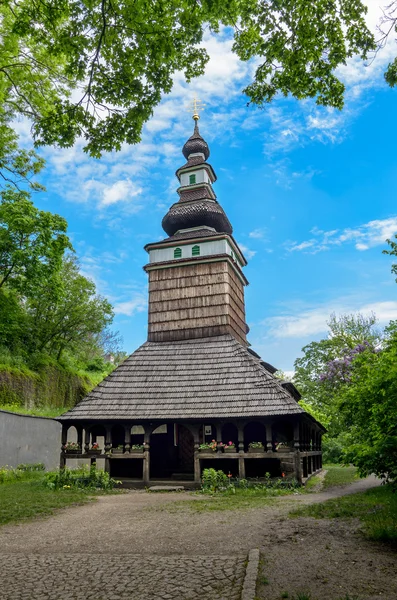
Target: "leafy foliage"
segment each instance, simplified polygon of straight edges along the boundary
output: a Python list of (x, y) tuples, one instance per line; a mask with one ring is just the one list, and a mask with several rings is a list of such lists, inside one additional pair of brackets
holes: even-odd
[(113, 489), (117, 482), (105, 471), (96, 470), (96, 464), (90, 467), (84, 466), (77, 469), (70, 469), (66, 467), (55, 472), (50, 472), (45, 474), (45, 486), (53, 490), (78, 488), (79, 489), (98, 489), (109, 490)]
[(38, 210), (31, 200), (28, 193), (9, 187), (1, 192), (0, 207), (0, 289), (7, 285), (21, 293), (28, 294), (42, 281), (51, 279), (59, 268), (66, 248), (71, 249), (71, 244), (66, 234), (67, 228), (67, 223), (65, 219), (55, 214)]
[[(25, 406), (30, 409), (37, 395), (41, 396), (43, 405), (49, 395), (53, 394), (54, 406), (66, 407), (72, 405), (88, 392), (90, 382), (97, 383), (115, 367), (125, 356), (120, 347), (122, 339), (118, 332), (112, 332), (109, 328), (113, 318), (113, 308), (106, 299), (97, 294), (95, 284), (80, 273), (79, 266), (67, 234), (67, 222), (62, 216), (39, 210), (35, 207), (28, 192), (9, 187), (0, 193), (0, 369), (13, 376), (15, 386), (8, 376), (3, 376), (0, 387), (0, 406)], [(58, 387), (54, 391), (54, 382)], [(108, 355), (109, 350), (115, 353)], [(26, 402), (23, 397), (26, 391)]]
[(357, 465), (362, 476), (373, 473), (390, 481), (397, 482), (397, 322), (392, 322), (387, 330), (387, 336), (382, 350), (377, 353), (366, 352), (356, 357), (351, 383), (343, 388), (338, 395), (338, 404), (345, 426), (351, 428), (351, 441), (346, 450), (347, 459)]
[(376, 318), (373, 314), (368, 317), (358, 314), (343, 315), (338, 317), (333, 313), (328, 323), (329, 333), (325, 339), (310, 343), (302, 349), (303, 356), (295, 361), (295, 373), (294, 380), (303, 397), (301, 405), (327, 427), (330, 437), (336, 437), (345, 431), (340, 415), (336, 399), (336, 392), (345, 382), (350, 373), (353, 359), (359, 352), (367, 349), (372, 352), (379, 344), (382, 336), (376, 326)]
[[(81, 0), (55, 0), (51, 2), (32, 0), (3, 0), (0, 9), (0, 105), (6, 115), (21, 115), (30, 119), (37, 144), (71, 146), (79, 136), (86, 139), (85, 151), (98, 158), (103, 151), (118, 150), (124, 142), (132, 144), (140, 141), (142, 128), (163, 96), (171, 91), (175, 72), (183, 72), (187, 80), (203, 74), (208, 58), (203, 35), (208, 26), (216, 33), (223, 25), (234, 29), (234, 50), (242, 60), (259, 59), (254, 81), (244, 90), (251, 102), (260, 106), (272, 100), (277, 93), (290, 94), (297, 98), (313, 97), (321, 104), (342, 108), (344, 87), (334, 71), (355, 53), (365, 59), (376, 46), (373, 35), (367, 29), (364, 18), (367, 9), (360, 0), (314, 0), (309, 3), (305, 0), (270, 1), (254, 0), (157, 0), (149, 2), (145, 0), (93, 0), (88, 3)], [(2, 118), (8, 134), (7, 122)]]

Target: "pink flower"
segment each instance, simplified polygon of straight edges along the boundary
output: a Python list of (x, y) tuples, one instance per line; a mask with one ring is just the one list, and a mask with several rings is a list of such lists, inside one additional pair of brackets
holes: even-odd
[(230, 441), (228, 443), (229, 446), (233, 445), (233, 443), (234, 442)]

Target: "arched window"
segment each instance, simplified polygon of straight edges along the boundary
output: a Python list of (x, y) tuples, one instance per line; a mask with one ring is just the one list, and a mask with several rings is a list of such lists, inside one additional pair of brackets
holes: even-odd
[(177, 259), (182, 257), (182, 249), (180, 248), (175, 248), (174, 251), (174, 258)]
[(197, 245), (192, 247), (192, 256), (199, 256), (200, 254), (200, 247)]
[(196, 176), (197, 175), (193, 174), (189, 176), (189, 184), (191, 185), (196, 183)]

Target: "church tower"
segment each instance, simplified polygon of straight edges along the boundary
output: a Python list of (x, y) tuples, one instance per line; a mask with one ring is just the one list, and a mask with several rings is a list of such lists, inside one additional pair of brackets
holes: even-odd
[(149, 276), (149, 290), (148, 341), (159, 342), (202, 338), (230, 334), (240, 343), (247, 346), (246, 336), (248, 329), (245, 320), (244, 287), (248, 283), (242, 271), (247, 262), (232, 235), (233, 229), (212, 188), (217, 179), (214, 169), (207, 161), (210, 154), (208, 145), (200, 134), (198, 126), (199, 114), (193, 116), (195, 124), (193, 133), (183, 147), (182, 152), (187, 162), (175, 172), (180, 184), (177, 190), (180, 199), (172, 205), (163, 219), (162, 226), (169, 237), (159, 242), (144, 246), (149, 255), (149, 263), (144, 267)]
[[(198, 113), (194, 111), (194, 132), (182, 148), (186, 162), (177, 171), (179, 199), (170, 208), (161, 223), (168, 237), (160, 241), (146, 245), (149, 261), (144, 268), (149, 278), (148, 339), (74, 407), (58, 418), (62, 425), (61, 466), (80, 458), (101, 463), (112, 476), (146, 486), (152, 481), (182, 481), (185, 486), (200, 487), (203, 469), (211, 467), (242, 478), (251, 477), (292, 475), (300, 482), (321, 467), (321, 438), (324, 428), (299, 405), (300, 394), (293, 384), (275, 377), (276, 368), (262, 359), (248, 344), (243, 289), (248, 283), (242, 271), (247, 262), (233, 237), (232, 227), (212, 188), (217, 176), (208, 162), (210, 151), (198, 128)], [(79, 451), (71, 456), (68, 450), (68, 432), (73, 425), (76, 429)], [(92, 455), (100, 438), (105, 453)]]

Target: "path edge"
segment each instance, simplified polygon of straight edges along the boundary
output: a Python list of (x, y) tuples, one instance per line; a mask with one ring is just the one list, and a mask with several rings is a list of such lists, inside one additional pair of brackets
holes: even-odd
[(248, 558), (241, 596), (241, 600), (254, 600), (256, 595), (256, 584), (258, 575), (260, 552), (259, 554), (259, 549), (251, 549), (248, 554)]

